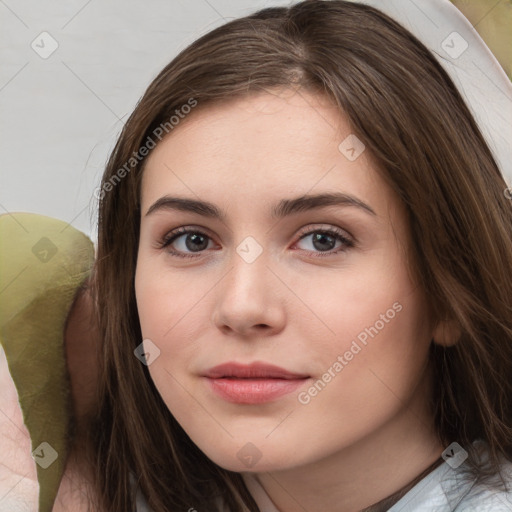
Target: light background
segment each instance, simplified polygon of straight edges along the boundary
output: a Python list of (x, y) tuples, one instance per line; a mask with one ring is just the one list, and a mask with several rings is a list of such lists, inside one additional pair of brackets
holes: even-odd
[[(96, 200), (92, 193), (99, 184), (106, 160), (125, 121), (150, 82), (177, 53), (201, 35), (230, 20), (268, 6), (288, 5), (296, 2), (285, 0), (153, 0), (146, 2), (131, 0), (14, 1), (0, 0), (0, 136), (2, 149), (0, 155), (0, 213), (25, 211), (48, 215), (68, 222), (96, 240)], [(59, 46), (52, 55), (44, 60), (30, 45), (41, 44), (40, 34), (46, 30)], [(48, 50), (51, 41), (46, 35), (45, 43)]]

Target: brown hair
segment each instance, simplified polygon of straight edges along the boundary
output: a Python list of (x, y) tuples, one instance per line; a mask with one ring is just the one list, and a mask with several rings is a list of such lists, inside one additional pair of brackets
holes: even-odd
[[(201, 37), (175, 57), (154, 79), (126, 123), (106, 166), (100, 194), (98, 252), (94, 272), (95, 290), (102, 340), (99, 406), (90, 428), (97, 490), (103, 507), (110, 512), (134, 510), (132, 473), (154, 512), (194, 508), (213, 511), (214, 496), (222, 496), (229, 511), (242, 511), (242, 501), (253, 511), (258, 510), (239, 475), (218, 467), (197, 448), (170, 413), (154, 385), (146, 367), (135, 358), (132, 350), (142, 342), (134, 289), (140, 218), (140, 184), (145, 158), (134, 158), (159, 127), (193, 98), (200, 107), (276, 88), (293, 87), (327, 95), (348, 119), (355, 134), (361, 139), (406, 207), (412, 244), (411, 269), (419, 278), (436, 319), (453, 319), (462, 333), (456, 345), (445, 347), (432, 342), (430, 354), (435, 371), (432, 409), (439, 438), (446, 447), (455, 440), (468, 451), (471, 475), (481, 478), (499, 474), (499, 453), (512, 460), (512, 205), (502, 193), (507, 186), (478, 127), (453, 82), (426, 47), (400, 25), (373, 7), (340, 0), (307, 0), (289, 7), (267, 8), (249, 16), (228, 22)], [(475, 462), (472, 441), (483, 438), (489, 445), (490, 465), (485, 468)]]

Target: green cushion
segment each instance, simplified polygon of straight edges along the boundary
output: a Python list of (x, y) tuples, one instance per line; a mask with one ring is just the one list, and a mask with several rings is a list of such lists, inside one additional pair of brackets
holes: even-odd
[(39, 490), (39, 512), (51, 512), (64, 470), (69, 448), (69, 429), (72, 412), (69, 378), (66, 364), (63, 340), (65, 322), (76, 293), (83, 282), (88, 278), (94, 259), (94, 246), (89, 238), (66, 222), (37, 214), (25, 213), (14, 213), (0, 216), (0, 341), (3, 345), (11, 376), (16, 387), (24, 421), (31, 438), (33, 457), (36, 462)]

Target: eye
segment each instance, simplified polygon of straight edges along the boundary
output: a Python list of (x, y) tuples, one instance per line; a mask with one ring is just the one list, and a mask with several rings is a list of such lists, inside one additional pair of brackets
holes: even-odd
[[(197, 256), (206, 249), (208, 249), (210, 238), (207, 234), (196, 228), (185, 228), (181, 227), (169, 233), (159, 242), (158, 247), (161, 249), (167, 249), (170, 254), (174, 256), (186, 258), (193, 258)], [(355, 243), (339, 228), (332, 227), (328, 229), (310, 229), (307, 231), (302, 230), (299, 234), (300, 238), (297, 244), (311, 236), (310, 247), (303, 250), (315, 253), (314, 257), (323, 257), (335, 255), (355, 246)], [(340, 244), (336, 248), (336, 241)]]
[[(169, 248), (169, 252), (173, 255), (179, 257), (192, 258), (196, 256), (186, 252), (187, 250), (193, 252), (200, 252), (208, 247), (208, 241), (211, 238), (206, 234), (198, 229), (186, 228), (179, 228), (166, 235), (159, 245), (160, 249)], [(178, 239), (182, 239), (177, 245), (182, 245), (177, 250), (170, 248)]]
[[(300, 242), (307, 239), (308, 237), (312, 237), (309, 244), (310, 248), (304, 249), (312, 252), (321, 251), (313, 256), (316, 257), (323, 257), (335, 255), (355, 246), (355, 244), (340, 228), (332, 228), (326, 229), (311, 229), (306, 232), (302, 232), (299, 241)], [(337, 241), (341, 244), (337, 245), (337, 250), (333, 251)]]

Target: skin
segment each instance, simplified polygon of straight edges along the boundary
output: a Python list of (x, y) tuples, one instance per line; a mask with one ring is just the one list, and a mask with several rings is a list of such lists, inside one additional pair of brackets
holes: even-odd
[[(300, 505), (309, 511), (357, 511), (398, 491), (439, 457), (444, 448), (435, 437), (431, 413), (427, 405), (432, 387), (427, 355), (432, 339), (447, 345), (453, 341), (449, 326), (432, 322), (424, 294), (406, 269), (410, 238), (404, 208), (383, 179), (368, 150), (351, 162), (337, 148), (352, 131), (346, 120), (326, 98), (301, 91), (281, 90), (196, 109), (151, 152), (143, 175), (141, 195), (141, 230), (135, 284), (141, 331), (161, 352), (149, 366), (150, 374), (167, 406), (197, 446), (218, 465), (233, 471), (255, 473), (280, 512), (292, 512)], [(228, 403), (212, 392), (201, 375), (211, 367), (229, 361), (270, 363), (310, 376), (298, 390), (268, 403), (253, 405)], [(358, 198), (374, 210), (375, 216), (356, 206), (331, 206), (293, 214), (278, 221), (270, 217), (270, 207), (280, 200), (319, 192), (343, 192)], [(397, 301), (403, 307), (306, 406), (298, 402), (298, 393), (308, 389), (347, 351), (360, 332), (374, 324)], [(149, 208), (165, 194), (212, 202), (226, 215), (224, 220), (172, 209), (158, 209), (147, 215)], [(158, 242), (178, 227), (197, 228), (208, 236), (201, 252), (192, 252), (184, 234), (163, 250)], [(311, 232), (338, 227), (356, 243), (335, 255), (343, 243), (333, 240), (331, 246), (315, 246)], [(256, 239), (263, 252), (250, 264), (235, 251), (248, 235)], [(249, 442), (261, 457), (250, 469), (236, 454)], [(170, 249), (193, 256), (187, 259), (171, 255)], [(300, 240), (303, 227), (311, 234)]]
[(4, 351), (0, 345), (0, 388), (2, 392), (0, 396), (0, 448), (2, 455), (0, 462), (0, 510), (8, 510), (22, 503), (37, 504), (38, 492), (36, 465), (30, 455), (31, 451), (30, 435), (24, 423), (21, 409), (19, 405), (17, 391), (9, 372)]

